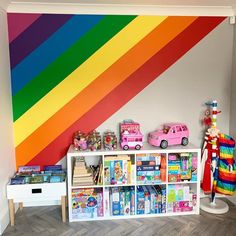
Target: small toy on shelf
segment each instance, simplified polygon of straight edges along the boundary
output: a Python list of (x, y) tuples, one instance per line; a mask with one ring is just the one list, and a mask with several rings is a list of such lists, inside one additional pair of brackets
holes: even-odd
[(155, 146), (159, 146), (164, 149), (168, 147), (170, 145), (177, 145), (181, 144), (181, 145), (185, 146), (188, 144), (189, 140), (189, 132), (188, 128), (185, 124), (181, 123), (168, 123), (164, 124), (162, 129), (159, 129), (153, 132), (150, 132), (148, 135), (148, 143), (151, 145)]
[(103, 135), (103, 145), (105, 150), (116, 150), (117, 148), (117, 138), (114, 132), (110, 131), (106, 131)]
[(140, 124), (131, 120), (125, 120), (121, 123), (120, 124), (120, 144), (122, 149), (127, 150), (130, 148), (138, 150), (142, 148), (143, 146), (143, 136), (140, 130)]
[(87, 139), (87, 143), (88, 149), (92, 151), (99, 150), (101, 149), (101, 137), (100, 133), (95, 130), (94, 130), (88, 134)]
[(73, 143), (74, 145), (75, 150), (86, 150), (87, 148), (87, 144), (86, 135), (80, 131), (77, 131), (74, 135)]

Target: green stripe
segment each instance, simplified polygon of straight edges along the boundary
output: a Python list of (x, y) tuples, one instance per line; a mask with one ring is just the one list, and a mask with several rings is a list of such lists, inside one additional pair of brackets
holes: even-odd
[(14, 121), (18, 119), (22, 115), (38, 101), (52, 89), (57, 85), (78, 67), (103, 45), (108, 41), (123, 28), (133, 20), (137, 16), (107, 16), (102, 20), (94, 27), (82, 37), (78, 41), (37, 76), (32, 80), (13, 97), (13, 107)]

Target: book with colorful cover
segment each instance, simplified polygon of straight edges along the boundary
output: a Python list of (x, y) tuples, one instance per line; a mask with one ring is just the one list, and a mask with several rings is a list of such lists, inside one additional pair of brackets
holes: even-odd
[(40, 172), (40, 166), (19, 166), (18, 171), (20, 173), (29, 173), (36, 172)]
[(125, 193), (124, 200), (125, 198), (124, 203), (124, 215), (130, 215), (131, 211), (130, 213), (131, 210), (130, 207), (131, 203), (130, 205), (131, 201), (131, 188), (129, 189), (130, 188), (125, 188), (125, 192), (123, 193)]
[(15, 177), (11, 178), (10, 183), (12, 185), (25, 184), (25, 177), (19, 176), (17, 177)]
[(110, 172), (111, 174), (110, 169), (110, 161), (105, 160), (104, 163), (104, 180), (105, 184), (109, 185), (111, 181), (111, 179)]
[(62, 169), (62, 165), (48, 165), (44, 166), (44, 171), (61, 171)]
[(124, 215), (125, 214), (124, 210), (125, 212), (125, 195), (124, 188), (121, 187), (119, 190), (120, 192), (120, 215)]
[(115, 187), (113, 188), (111, 188), (111, 212), (113, 216), (117, 216), (120, 215), (120, 197), (119, 188)]

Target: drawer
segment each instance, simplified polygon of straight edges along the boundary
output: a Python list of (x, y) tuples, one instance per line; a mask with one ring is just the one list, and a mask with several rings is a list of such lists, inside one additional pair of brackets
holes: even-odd
[(26, 199), (33, 200), (44, 199), (46, 200), (53, 199), (57, 200), (66, 195), (66, 182), (61, 182), (63, 183), (52, 183), (34, 184), (14, 185), (7, 185), (7, 197), (8, 199), (21, 200), (28, 200)]

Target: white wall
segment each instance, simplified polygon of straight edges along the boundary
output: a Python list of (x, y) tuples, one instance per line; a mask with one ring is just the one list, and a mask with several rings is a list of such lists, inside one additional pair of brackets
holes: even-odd
[(234, 26), (234, 47), (233, 60), (232, 77), (231, 95), (231, 108), (230, 125), (230, 133), (236, 140), (236, 23)]
[(15, 168), (15, 158), (13, 140), (13, 127), (12, 114), (10, 82), (9, 59), (8, 43), (7, 24), (7, 16), (5, 11), (0, 9), (0, 70), (1, 74), (0, 79), (0, 138), (0, 235), (6, 227), (9, 222), (8, 202), (6, 198), (6, 185), (10, 177), (14, 174)]
[(118, 132), (118, 123), (124, 119), (130, 118), (140, 123), (142, 130), (145, 135), (165, 122), (184, 122), (190, 127), (190, 141), (199, 147), (203, 138), (203, 128), (200, 122), (201, 116), (206, 108), (204, 103), (209, 100), (216, 99), (219, 104), (219, 108), (222, 112), (218, 117), (218, 126), (221, 131), (227, 134), (229, 133), (230, 103), (230, 92), (232, 64), (233, 34), (233, 26), (229, 24), (227, 19), (215, 29), (179, 60), (146, 88), (106, 121), (97, 129), (102, 132), (108, 128)]
[[(236, 65), (235, 67), (236, 61), (236, 23), (234, 26), (234, 37), (233, 42), (234, 40), (233, 58), (232, 74), (231, 93), (231, 101), (230, 118), (230, 134), (236, 141)], [(236, 205), (236, 194), (233, 196), (228, 197), (228, 199)], [(236, 155), (235, 158), (236, 160)]]

